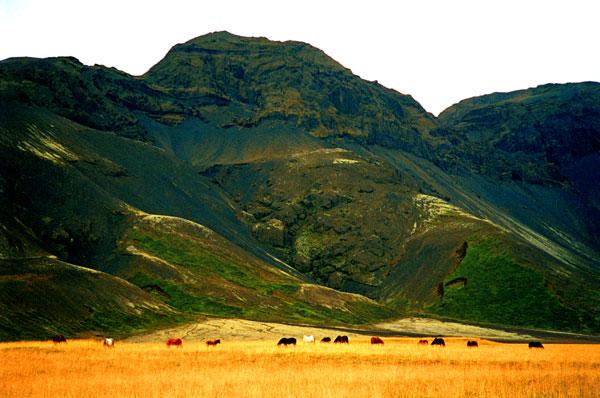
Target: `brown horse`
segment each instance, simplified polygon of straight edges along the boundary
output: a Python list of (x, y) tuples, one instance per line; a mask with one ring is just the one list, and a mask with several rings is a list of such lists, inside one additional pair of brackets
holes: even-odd
[(216, 346), (221, 343), (220, 339), (217, 339), (213, 340), (209, 340), (205, 342), (207, 347), (214, 346)]
[(183, 343), (181, 338), (170, 338), (172, 339), (168, 339), (166, 343), (167, 347), (174, 346), (181, 348)]
[(428, 340), (424, 339), (420, 339), (422, 340), (419, 340), (418, 345), (422, 345), (426, 346), (430, 344), (429, 343)]
[(370, 342), (373, 345), (382, 345), (384, 344), (383, 340), (379, 337), (371, 337)]

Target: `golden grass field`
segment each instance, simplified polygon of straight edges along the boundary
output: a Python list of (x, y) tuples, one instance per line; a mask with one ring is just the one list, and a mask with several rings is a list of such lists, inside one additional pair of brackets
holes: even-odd
[(448, 338), (446, 348), (418, 346), (415, 338), (388, 338), (383, 346), (371, 346), (366, 337), (351, 339), (349, 346), (299, 343), (296, 347), (278, 348), (275, 341), (225, 341), (216, 348), (208, 348), (200, 341), (184, 341), (183, 348), (167, 348), (164, 343), (145, 343), (117, 342), (114, 349), (104, 348), (98, 340), (70, 340), (67, 344), (55, 345), (50, 342), (21, 342), (0, 344), (0, 397), (235, 397), (494, 397), (600, 397), (600, 345), (586, 344), (547, 344), (544, 350), (529, 349), (526, 344), (504, 344), (482, 341), (479, 348), (467, 349), (463, 338)]

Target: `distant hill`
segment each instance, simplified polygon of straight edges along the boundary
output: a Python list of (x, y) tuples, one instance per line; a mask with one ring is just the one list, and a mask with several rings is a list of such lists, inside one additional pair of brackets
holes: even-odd
[(278, 42), (217, 32), (177, 45), (143, 76), (134, 77), (111, 68), (84, 65), (73, 58), (17, 58), (0, 61), (0, 273), (1, 339), (42, 338), (61, 331), (72, 334), (135, 333), (211, 315), (325, 325), (365, 324), (416, 314), (481, 324), (600, 333), (600, 167), (600, 83), (548, 85), (512, 93), (493, 94), (460, 102), (434, 118), (411, 97), (361, 79), (316, 48), (300, 42)]

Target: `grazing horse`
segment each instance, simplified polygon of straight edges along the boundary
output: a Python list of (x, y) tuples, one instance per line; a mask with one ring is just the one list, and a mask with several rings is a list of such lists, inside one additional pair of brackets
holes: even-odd
[(315, 343), (315, 337), (312, 335), (304, 335), (303, 338), (303, 342), (308, 343)]
[(114, 348), (114, 339), (112, 338), (105, 338), (103, 344), (104, 347), (110, 348)]
[(291, 345), (295, 346), (297, 342), (296, 338), (287, 338), (283, 337), (285, 338), (281, 338), (277, 344), (277, 346), (283, 346), (288, 347), (286, 346)]
[(181, 348), (183, 343), (181, 338), (170, 338), (172, 339), (168, 339), (166, 343), (167, 347), (174, 346)]
[(334, 341), (334, 343), (339, 344), (349, 344), (349, 341), (348, 336), (337, 336)]
[(478, 347), (478, 343), (477, 341), (473, 341), (469, 340), (468, 342), (467, 340), (467, 347)]
[(323, 343), (329, 343), (331, 342), (331, 338), (329, 337), (326, 337), (322, 338), (320, 342)]
[(542, 343), (538, 341), (533, 341), (535, 342), (529, 342), (529, 348), (539, 348), (543, 349), (544, 347)]
[(52, 339), (53, 343), (57, 344), (62, 343), (67, 343), (67, 340), (64, 335), (60, 334), (62, 335), (56, 335), (52, 337)]
[(205, 342), (206, 346), (208, 347), (212, 346), (216, 346), (221, 343), (220, 339), (216, 339), (214, 340), (209, 340)]
[(437, 337), (432, 341), (431, 346), (437, 345), (438, 346), (445, 347), (445, 343), (444, 339), (440, 337)]
[(373, 345), (382, 345), (384, 344), (383, 340), (379, 337), (371, 337), (370, 342)]
[(428, 340), (424, 339), (420, 339), (422, 340), (419, 340), (418, 345), (422, 345), (426, 346), (430, 344), (429, 343)]

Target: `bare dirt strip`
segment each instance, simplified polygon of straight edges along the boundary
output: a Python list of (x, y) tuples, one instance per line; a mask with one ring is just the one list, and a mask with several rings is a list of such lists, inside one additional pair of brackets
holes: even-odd
[(265, 322), (236, 319), (206, 319), (199, 322), (130, 337), (127, 341), (136, 342), (147, 342), (162, 341), (173, 336), (193, 340), (199, 340), (217, 338), (233, 340), (271, 340), (286, 336), (302, 337), (304, 335), (313, 335), (320, 338), (325, 336), (334, 337), (340, 334), (344, 334), (353, 337), (368, 335), (395, 336), (459, 336), (474, 337), (499, 341), (525, 341), (535, 338), (529, 334), (455, 323), (423, 318), (408, 318), (379, 324), (364, 328), (344, 327), (323, 327)]

